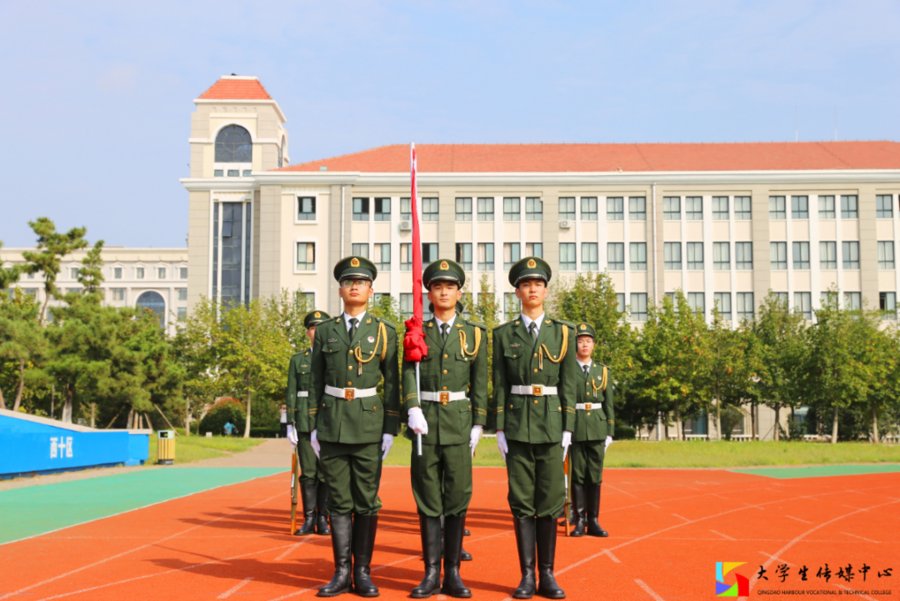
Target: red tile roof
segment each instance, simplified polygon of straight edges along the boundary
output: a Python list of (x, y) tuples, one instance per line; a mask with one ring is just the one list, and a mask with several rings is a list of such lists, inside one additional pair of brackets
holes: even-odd
[(242, 77), (224, 76), (198, 97), (198, 99), (213, 100), (271, 100), (270, 96), (256, 77)]
[[(859, 141), (853, 142), (691, 143), (561, 144), (417, 144), (418, 171), (431, 173), (600, 172), (759, 171), (882, 169), (900, 169), (900, 143), (889, 141)], [(409, 147), (405, 145), (390, 145), (351, 154), (293, 165), (278, 170), (292, 172), (365, 172), (388, 173), (409, 171)]]

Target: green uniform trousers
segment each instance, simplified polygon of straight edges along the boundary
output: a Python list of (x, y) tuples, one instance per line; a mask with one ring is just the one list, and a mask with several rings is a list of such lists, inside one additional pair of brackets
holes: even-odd
[(466, 512), (472, 495), (472, 466), (471, 449), (467, 443), (450, 445), (422, 445), (422, 456), (417, 455), (416, 441), (413, 441), (411, 459), (411, 480), (414, 498), (419, 512), (427, 517), (452, 516), (461, 516)]
[(602, 483), (602, 475), (605, 452), (605, 441), (600, 439), (595, 441), (587, 441), (573, 442), (570, 447), (570, 476), (573, 483), (579, 485), (594, 485)]
[(298, 439), (297, 450), (301, 472), (300, 481), (304, 483), (311, 483), (315, 481), (324, 482), (325, 478), (319, 467), (319, 461), (314, 452), (310, 443), (310, 433), (298, 433)]
[(346, 444), (321, 441), (320, 467), (329, 491), (328, 509), (333, 514), (342, 514), (375, 515), (382, 506), (378, 493), (382, 468), (381, 443)]
[(508, 477), (508, 502), (514, 517), (518, 518), (533, 517), (549, 517), (556, 518), (562, 516), (565, 499), (565, 492), (562, 448), (558, 442), (535, 444), (508, 440), (509, 451), (506, 458)]

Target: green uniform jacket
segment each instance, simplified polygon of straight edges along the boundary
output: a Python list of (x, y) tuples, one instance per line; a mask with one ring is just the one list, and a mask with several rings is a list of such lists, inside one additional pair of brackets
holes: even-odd
[[(313, 346), (311, 366), (313, 398), (316, 402), (316, 409), (310, 417), (311, 427), (317, 429), (318, 440), (335, 443), (356, 444), (380, 442), (384, 433), (396, 435), (399, 429), (399, 383), (398, 338), (394, 326), (367, 313), (351, 341), (342, 316), (321, 323), (317, 328)], [(376, 388), (383, 377), (383, 398), (376, 395), (346, 399), (324, 393), (326, 384), (337, 388)]]
[[(516, 319), (493, 329), (493, 355), (494, 387), (490, 411), (496, 430), (503, 430), (508, 440), (532, 443), (560, 442), (563, 430), (572, 431), (575, 420), (575, 400), (578, 386), (579, 370), (576, 360), (574, 329), (568, 324), (545, 317), (540, 328), (538, 340), (533, 340), (521, 319)], [(535, 396), (510, 394), (513, 385), (536, 385), (555, 386), (559, 389), (557, 395)]]
[[(438, 392), (443, 391), (453, 392), (466, 391), (468, 399), (446, 402), (419, 401), (416, 386), (416, 368), (414, 362), (403, 362), (404, 409), (421, 407), (428, 424), (428, 434), (423, 436), (423, 444), (435, 444), (446, 445), (468, 443), (473, 424), (486, 425), (487, 419), (487, 336), (484, 326), (470, 322), (457, 315), (445, 343), (441, 338), (438, 326), (433, 319), (424, 324), (425, 339), (428, 346), (428, 355), (420, 363), (420, 382), (422, 391)], [(408, 429), (406, 435), (412, 439), (416, 436)]]
[(579, 366), (580, 375), (577, 397), (577, 403), (591, 403), (591, 410), (577, 410), (573, 435), (573, 442), (604, 440), (607, 435), (612, 436), (614, 429), (614, 412), (613, 393), (614, 387), (608, 373), (608, 367), (593, 361), (587, 376)]
[[(294, 355), (289, 362), (288, 373), (288, 380), (286, 392), (286, 404), (288, 408), (290, 422), (294, 424), (297, 431), (307, 433), (311, 431), (309, 415), (311, 406), (309, 402), (311, 393), (311, 351), (308, 349)], [(297, 392), (307, 392), (307, 396), (299, 398)]]

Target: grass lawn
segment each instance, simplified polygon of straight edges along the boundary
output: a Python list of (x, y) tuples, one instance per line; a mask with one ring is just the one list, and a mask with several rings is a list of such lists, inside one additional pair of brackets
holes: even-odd
[[(878, 445), (850, 442), (836, 444), (809, 442), (784, 442), (670, 441), (660, 442), (627, 440), (614, 442), (608, 451), (605, 463), (606, 467), (671, 467), (675, 468), (708, 467), (726, 468), (731, 467), (877, 463), (900, 463), (900, 445)], [(497, 448), (495, 438), (484, 437), (478, 445), (474, 463), (477, 466), (505, 466)], [(411, 441), (402, 436), (397, 438), (385, 465), (410, 465)]]
[[(177, 464), (181, 464), (228, 455), (245, 451), (261, 443), (263, 439), (254, 438), (246, 439), (239, 437), (230, 437), (220, 436), (206, 437), (194, 435), (186, 436), (176, 434), (175, 443), (175, 458)], [(154, 465), (157, 459), (157, 447), (158, 441), (155, 433), (150, 436), (149, 455), (146, 465)]]

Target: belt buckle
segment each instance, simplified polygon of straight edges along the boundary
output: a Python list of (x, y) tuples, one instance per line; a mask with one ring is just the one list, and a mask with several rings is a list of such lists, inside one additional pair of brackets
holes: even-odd
[(450, 401), (450, 393), (447, 391), (443, 391), (439, 392), (439, 401), (441, 405), (447, 405)]
[(592, 407), (592, 403), (588, 402), (583, 404), (586, 411), (591, 411)]
[(533, 384), (532, 389), (533, 396), (543, 396), (543, 386), (541, 385), (534, 385)]
[(354, 400), (355, 396), (355, 388), (344, 388), (344, 399), (348, 401), (350, 401)]

